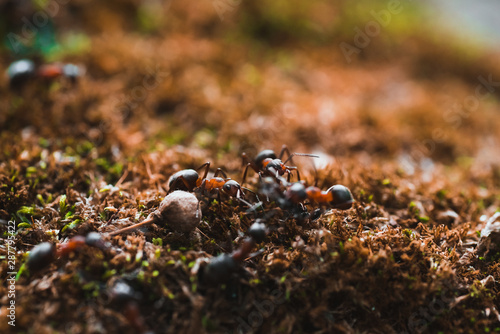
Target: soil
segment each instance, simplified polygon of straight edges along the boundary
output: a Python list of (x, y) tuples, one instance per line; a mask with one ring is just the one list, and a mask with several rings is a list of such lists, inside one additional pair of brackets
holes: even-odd
[[(346, 1), (251, 1), (158, 2), (77, 0), (60, 4), (52, 23), (38, 29), (37, 39), (45, 32), (54, 36), (49, 44), (32, 44), (26, 51), (5, 47), (0, 57), (0, 71), (5, 72), (12, 61), (27, 57), (38, 64), (58, 61), (77, 64), (86, 70), (75, 85), (65, 78), (33, 78), (14, 90), (5, 77), (0, 84), (0, 220), (1, 244), (0, 333), (411, 333), (475, 333), (500, 331), (499, 267), (495, 223), (500, 200), (499, 109), (499, 56), (422, 26), (420, 10), (408, 6), (348, 61), (339, 47), (343, 41), (355, 46), (355, 27), (365, 29), (371, 8), (382, 11), (388, 4), (379, 0), (358, 8)], [(293, 157), (305, 183), (324, 189), (338, 183), (349, 187), (356, 202), (347, 210), (326, 209), (317, 219), (301, 218), (258, 195), (262, 204), (247, 190), (244, 202), (224, 195), (219, 199), (197, 193), (204, 213), (200, 225), (189, 234), (156, 223), (119, 236), (106, 234), (146, 219), (167, 195), (169, 176), (178, 171), (211, 162), (211, 173), (220, 167), (234, 180), (242, 182), (242, 152), (253, 158), (264, 148), (279, 152), (283, 144), (293, 152), (316, 154), (321, 158)], [(247, 259), (222, 282), (207, 283), (202, 274), (206, 264), (220, 254), (234, 252), (244, 243), (248, 228), (258, 219), (266, 224), (270, 232)], [(95, 247), (86, 243), (63, 255), (46, 258), (41, 270), (28, 270), (26, 262), (33, 247), (45, 241), (60, 247), (91, 232), (98, 232), (109, 247)], [(13, 31), (22, 36), (23, 18), (33, 19), (37, 10), (31, 2), (0, 1), (3, 36)], [(15, 247), (15, 269), (9, 268), (9, 220), (16, 226), (11, 247)], [(244, 186), (255, 192), (261, 191), (260, 179), (252, 170)], [(15, 327), (8, 324), (9, 304), (15, 300)], [(15, 298), (10, 298), (10, 275), (16, 271)], [(304, 207), (312, 213), (318, 206), (311, 203)]]

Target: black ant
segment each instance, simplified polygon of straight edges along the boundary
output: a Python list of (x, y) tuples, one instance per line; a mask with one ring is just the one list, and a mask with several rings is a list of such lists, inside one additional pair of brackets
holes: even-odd
[(201, 274), (202, 281), (212, 285), (220, 284), (229, 280), (231, 276), (239, 270), (240, 266), (245, 260), (254, 256), (259, 253), (251, 254), (251, 250), (259, 243), (263, 242), (268, 232), (266, 225), (257, 221), (251, 225), (248, 231), (250, 237), (246, 237), (240, 247), (240, 248), (230, 254), (224, 253), (210, 259), (209, 263), (206, 266)]
[(128, 284), (123, 281), (116, 281), (112, 287), (109, 290), (108, 294), (112, 303), (120, 307), (129, 325), (133, 328), (136, 333), (152, 334), (153, 332), (147, 330), (144, 319), (140, 311), (139, 302), (142, 298), (142, 294), (137, 292)]
[[(244, 165), (246, 164), (243, 176), (242, 183), (244, 185), (249, 167), (261, 176), (268, 176), (281, 177), (286, 173), (288, 174), (287, 179), (288, 183), (290, 181), (292, 170), (296, 171), (298, 180), (300, 181), (300, 174), (297, 167), (293, 166), (286, 166), (287, 161), (292, 161), (293, 156), (305, 156), (318, 158), (319, 156), (311, 154), (299, 153), (291, 153), (285, 144), (283, 146), (278, 158), (274, 151), (267, 149), (262, 151), (251, 161), (245, 153), (242, 154), (242, 161)], [(289, 154), (288, 157), (283, 163), (282, 159), (285, 153)]]
[(66, 257), (73, 252), (85, 245), (104, 250), (108, 249), (110, 245), (104, 241), (99, 233), (95, 232), (90, 232), (86, 237), (82, 236), (76, 236), (68, 240), (68, 242), (60, 244), (56, 247), (52, 243), (46, 242), (41, 243), (34, 247), (30, 252), (27, 262), (28, 269), (32, 271), (37, 271), (45, 267), (59, 257)]
[[(204, 195), (212, 196), (217, 195), (220, 204), (220, 194), (221, 192), (231, 197), (233, 197), (243, 201), (244, 194), (243, 189), (253, 193), (250, 189), (242, 187), (238, 182), (227, 177), (226, 173), (220, 168), (217, 169), (213, 178), (207, 178), (208, 173), (210, 166), (210, 162), (206, 162), (196, 170), (192, 169), (186, 169), (177, 172), (170, 177), (169, 184), (169, 192), (176, 190), (182, 190), (191, 192), (198, 191)], [(203, 177), (199, 175), (198, 171), (204, 169)], [(219, 177), (220, 174), (223, 177)]]

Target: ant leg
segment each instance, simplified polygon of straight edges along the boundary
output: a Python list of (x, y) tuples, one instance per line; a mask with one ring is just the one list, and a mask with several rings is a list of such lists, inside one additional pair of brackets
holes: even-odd
[(298, 181), (301, 181), (300, 174), (298, 168), (299, 167), (290, 166), (286, 166), (286, 167), (288, 171), (289, 175), (288, 175), (290, 179), (291, 173), (291, 171), (294, 170), (296, 171), (298, 179)]
[[(245, 182), (249, 166), (250, 168), (251, 166), (253, 170), (252, 164), (250, 163), (248, 163), (244, 171), (243, 177), (241, 185), (243, 185)], [(259, 174), (260, 176), (260, 173)]]
[(291, 154), (289, 149), (288, 149), (287, 145), (283, 145), (281, 150), (279, 156), (278, 156), (280, 160), (283, 160), (284, 154), (286, 153), (288, 157), (287, 161), (292, 159), (291, 158), (290, 156), (293, 154)]
[(169, 194), (175, 190), (177, 190), (179, 187), (179, 180), (181, 180), (188, 191), (193, 191), (193, 190), (183, 176), (179, 176), (177, 180), (172, 185), (169, 189), (168, 193), (166, 194)]
[(222, 215), (222, 211), (221, 198), (220, 191), (218, 189), (217, 193), (217, 197), (219, 209), (219, 211)]
[(193, 189), (192, 190), (190, 186), (189, 185), (189, 184), (183, 176), (182, 175), (178, 177), (180, 178), (178, 179), (182, 180), (182, 181), (187, 189), (189, 190), (187, 191), (192, 191)]
[(289, 161), (295, 156), (303, 156), (308, 157), (319, 158), (319, 156), (314, 154), (300, 153), (292, 153), (288, 158), (287, 160), (282, 163), (285, 164)]
[(259, 168), (255, 163), (254, 161), (247, 157), (246, 153), (242, 153), (242, 165), (241, 167), (250, 165), (251, 168), (257, 173), (258, 173), (260, 169)]
[(242, 153), (242, 163), (241, 167), (242, 167), (250, 163), (251, 163), (250, 157), (249, 159), (247, 155), (244, 151), (244, 153)]
[[(257, 193), (245, 187), (242, 187), (242, 189), (243, 189), (253, 194), (254, 194), (254, 195), (256, 198), (257, 202), (260, 202), (260, 200)], [(243, 196), (245, 195), (242, 192)]]
[(205, 163), (196, 169), (198, 171), (202, 170), (204, 167), (205, 169), (203, 177), (200, 178), (202, 179), (206, 179), (206, 177), (207, 177), (210, 166), (210, 162), (207, 162)]
[(199, 190), (201, 194), (205, 194), (207, 181), (208, 180), (204, 179), (203, 180), (199, 188)]
[(227, 179), (227, 176), (225, 172), (220, 168), (218, 168), (214, 174), (214, 177), (216, 177), (220, 174), (222, 175), (224, 179)]

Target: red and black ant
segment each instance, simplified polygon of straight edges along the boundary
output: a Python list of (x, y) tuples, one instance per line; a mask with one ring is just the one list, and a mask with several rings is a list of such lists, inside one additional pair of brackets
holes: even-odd
[(40, 243), (31, 250), (27, 262), (27, 268), (32, 271), (37, 271), (45, 267), (59, 257), (67, 257), (69, 254), (86, 245), (103, 250), (110, 248), (109, 244), (103, 240), (100, 234), (96, 232), (90, 232), (86, 237), (80, 236), (76, 236), (68, 240), (68, 242), (60, 244), (56, 247), (52, 243), (46, 242)]
[(307, 200), (311, 203), (316, 203), (322, 206), (344, 210), (350, 209), (354, 201), (351, 193), (349, 189), (342, 185), (335, 185), (324, 191), (315, 186), (306, 187), (302, 182), (296, 182), (287, 188), (285, 192), (285, 199), (295, 204), (299, 204)]
[[(303, 182), (296, 182), (292, 184), (288, 184), (285, 182), (277, 183), (272, 177), (262, 179), (260, 192), (275, 202), (283, 210), (291, 214), (296, 218), (300, 220), (307, 218), (315, 221), (323, 211), (325, 207), (345, 210), (350, 209), (354, 201), (351, 193), (349, 189), (342, 185), (334, 185), (324, 192), (319, 188), (314, 186), (306, 187)], [(320, 208), (316, 210), (310, 215), (303, 205), (313, 203), (319, 204)]]
[[(204, 195), (211, 196), (209, 197), (217, 196), (220, 204), (220, 194), (221, 192), (231, 197), (233, 197), (243, 201), (244, 194), (243, 189), (253, 193), (250, 189), (242, 187), (238, 182), (227, 177), (226, 173), (220, 168), (217, 169), (213, 178), (207, 178), (208, 173), (210, 166), (210, 161), (200, 166), (197, 170), (191, 169), (187, 169), (179, 171), (172, 175), (169, 181), (169, 192), (176, 190), (182, 190), (191, 192), (198, 191)], [(204, 169), (203, 177), (199, 175), (198, 171)], [(222, 178), (218, 176), (222, 174)]]
[(69, 79), (71, 83), (75, 83), (78, 78), (82, 76), (82, 70), (79, 66), (72, 64), (51, 63), (42, 65), (37, 68), (34, 61), (26, 59), (22, 59), (11, 63), (7, 70), (7, 75), (8, 75), (11, 88), (17, 89), (25, 85), (26, 83), (34, 78), (39, 78), (48, 80), (52, 80), (59, 77), (64, 77)]
[[(281, 177), (286, 173), (288, 174), (287, 179), (288, 183), (290, 181), (292, 170), (296, 171), (298, 180), (300, 181), (300, 174), (297, 167), (293, 166), (287, 166), (286, 163), (293, 160), (291, 159), (295, 156), (302, 156), (319, 158), (319, 156), (311, 154), (299, 153), (291, 153), (285, 144), (283, 146), (278, 158), (274, 151), (267, 149), (262, 151), (251, 161), (245, 153), (242, 154), (242, 161), (244, 166), (246, 164), (243, 176), (242, 183), (244, 185), (249, 167), (261, 176), (273, 176), (277, 178)], [(285, 153), (289, 154), (288, 157), (283, 163), (282, 159)]]

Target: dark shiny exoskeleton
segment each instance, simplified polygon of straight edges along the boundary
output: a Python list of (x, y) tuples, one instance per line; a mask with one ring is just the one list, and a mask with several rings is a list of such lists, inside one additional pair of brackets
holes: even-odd
[(19, 60), (11, 63), (7, 70), (7, 74), (9, 79), (9, 83), (12, 89), (17, 89), (24, 85), (27, 81), (32, 79), (36, 75), (35, 67), (35, 63), (30, 60), (25, 59)]
[[(195, 191), (209, 197), (217, 197), (220, 204), (220, 198), (221, 192), (227, 195), (241, 200), (244, 195), (243, 189), (237, 181), (228, 178), (224, 171), (219, 167), (212, 178), (207, 178), (210, 165), (210, 161), (200, 166), (197, 170), (191, 169), (187, 169), (176, 172), (169, 178), (169, 192), (180, 190), (192, 192)], [(198, 171), (204, 169), (203, 176), (199, 175)], [(220, 174), (223, 177), (219, 177)]]
[(201, 277), (203, 281), (210, 285), (214, 285), (227, 282), (230, 278), (233, 273), (239, 268), (237, 263), (230, 254), (223, 253), (223, 254), (211, 259), (204, 269)]
[[(278, 157), (275, 152), (267, 149), (262, 151), (252, 160), (248, 157), (246, 153), (242, 153), (242, 159), (243, 165), (246, 165), (243, 175), (242, 182), (244, 185), (249, 167), (261, 176), (270, 176), (279, 178), (286, 173), (288, 173), (287, 181), (290, 181), (292, 171), (296, 172), (298, 180), (300, 181), (300, 174), (297, 167), (293, 166), (287, 166), (286, 163), (296, 156), (319, 157), (311, 154), (291, 153), (285, 144), (282, 149)], [(283, 163), (282, 159), (285, 153), (289, 154), (288, 157)]]
[(277, 156), (273, 150), (266, 149), (266, 150), (261, 151), (254, 159), (253, 161), (256, 166), (259, 170), (262, 169), (262, 164), (265, 159), (277, 159)]
[(180, 190), (192, 192), (195, 188), (199, 186), (198, 181), (200, 177), (197, 171), (193, 169), (187, 169), (176, 172), (172, 175), (169, 181), (169, 191)]
[(268, 231), (265, 225), (260, 221), (256, 221), (249, 229), (247, 233), (251, 236), (245, 238), (238, 249), (229, 254), (224, 253), (210, 259), (210, 260), (200, 273), (200, 280), (204, 283), (210, 285), (215, 285), (229, 282), (232, 276), (241, 268), (241, 264), (247, 259), (254, 256), (251, 253), (252, 248), (258, 243), (263, 242), (268, 232)]
[(232, 197), (238, 197), (241, 193), (242, 195), (242, 189), (239, 183), (233, 180), (229, 180), (225, 182), (222, 188), (223, 192)]
[(75, 251), (84, 245), (86, 245), (103, 250), (110, 248), (109, 243), (105, 242), (100, 234), (96, 232), (90, 232), (86, 237), (82, 236), (74, 236), (65, 243), (59, 244), (57, 248), (52, 244), (48, 242), (44, 242), (37, 245), (30, 251), (27, 262), (26, 264), (29, 270), (35, 272), (45, 267), (54, 261), (57, 257), (64, 257)]
[(15, 90), (20, 89), (30, 81), (36, 79), (53, 80), (59, 77), (63, 77), (68, 79), (73, 84), (77, 83), (78, 78), (82, 76), (83, 72), (79, 66), (72, 64), (51, 63), (38, 66), (31, 60), (27, 59), (23, 59), (11, 63), (7, 70), (7, 75), (9, 79), (10, 88)]
[(307, 194), (305, 185), (304, 184), (300, 182), (295, 182), (297, 183), (294, 183), (286, 190), (285, 195), (285, 199), (294, 203), (300, 203), (304, 202), (307, 198)]
[(56, 250), (55, 246), (51, 243), (47, 242), (44, 242), (37, 245), (30, 251), (27, 262), (27, 266), (29, 270), (33, 272), (38, 271), (42, 269), (51, 263), (55, 258), (56, 254)]
[(268, 230), (265, 224), (260, 221), (260, 219), (257, 219), (249, 228), (247, 232), (255, 241), (256, 243), (260, 243), (264, 241), (266, 236), (268, 232)]
[(335, 185), (331, 187), (326, 191), (333, 195), (333, 199), (330, 203), (331, 206), (338, 209), (345, 210), (350, 209), (354, 202), (351, 191), (346, 187), (342, 185)]

